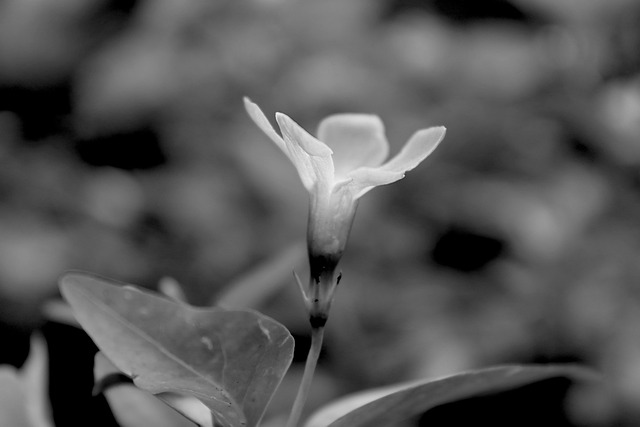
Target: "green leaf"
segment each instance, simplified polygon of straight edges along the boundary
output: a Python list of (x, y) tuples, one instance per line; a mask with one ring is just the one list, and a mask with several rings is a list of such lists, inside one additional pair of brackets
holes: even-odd
[(218, 308), (197, 308), (130, 286), (89, 274), (67, 273), (61, 280), (62, 294), (71, 306), (78, 321), (106, 356), (124, 373), (132, 378), (137, 386), (154, 394), (173, 393), (195, 397), (208, 407), (219, 425), (229, 427), (258, 425), (267, 405), (291, 363), (293, 352), (293, 339), (284, 326), (257, 312), (246, 310), (225, 310)]
[(457, 374), (438, 379), (424, 380), (365, 391), (344, 397), (316, 411), (308, 420), (304, 427), (357, 427), (374, 426), (378, 427), (395, 425), (399, 421), (424, 412), (436, 406), (472, 397), (508, 390), (547, 379), (561, 377), (577, 380), (594, 380), (598, 375), (587, 369), (572, 365), (524, 365), (522, 366), (504, 366), (481, 369)]
[[(156, 396), (144, 390), (137, 388), (133, 383), (120, 383), (106, 387), (102, 390), (118, 423), (122, 427), (144, 427), (148, 426), (161, 427), (179, 427), (212, 426), (211, 413), (200, 401), (195, 401), (206, 410), (206, 421), (195, 423), (190, 421), (191, 417), (186, 417), (163, 402), (161, 398), (165, 393)], [(102, 352), (98, 352), (95, 357), (94, 370), (94, 377), (97, 384), (101, 384), (106, 378), (121, 373)]]

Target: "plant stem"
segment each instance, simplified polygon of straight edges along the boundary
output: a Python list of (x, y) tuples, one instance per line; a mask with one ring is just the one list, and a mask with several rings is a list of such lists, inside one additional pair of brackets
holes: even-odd
[(305, 403), (307, 399), (322, 345), (324, 333), (324, 327), (312, 328), (311, 342), (311, 346), (307, 357), (304, 371), (300, 386), (287, 423), (287, 427), (297, 427), (300, 420)]

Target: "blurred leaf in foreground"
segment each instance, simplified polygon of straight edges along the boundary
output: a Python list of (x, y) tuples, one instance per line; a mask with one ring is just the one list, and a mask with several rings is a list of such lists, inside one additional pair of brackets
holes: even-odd
[(31, 340), (30, 355), (20, 371), (11, 366), (0, 366), (0, 426), (23, 427), (53, 427), (50, 411), (50, 404), (48, 399), (47, 376), (47, 353), (45, 343), (41, 337), (34, 335)]
[(302, 265), (307, 258), (306, 241), (298, 241), (293, 243), (265, 261), (261, 264), (243, 275), (227, 286), (223, 292), (217, 296), (217, 305), (226, 308), (234, 308), (238, 307), (249, 308), (257, 308), (268, 298), (281, 289), (284, 285), (293, 283), (291, 266)]
[(61, 278), (62, 294), (71, 306), (79, 322), (106, 356), (139, 387), (154, 394), (169, 393), (196, 397), (210, 409), (217, 423), (224, 427), (257, 426), (266, 407), (288, 368), (293, 357), (293, 339), (285, 327), (273, 320), (256, 312), (247, 310), (225, 310), (218, 308), (197, 308), (133, 287), (85, 273), (69, 273)]
[[(196, 425), (182, 416), (155, 396), (134, 386), (131, 380), (125, 381), (112, 381), (121, 373), (102, 352), (98, 352), (95, 357), (94, 372), (95, 381), (101, 391), (107, 399), (116, 419), (121, 427), (143, 427), (151, 425), (158, 427), (192, 427)], [(197, 400), (195, 401), (204, 408), (206, 420), (196, 423), (201, 426), (212, 426), (210, 411)], [(190, 419), (196, 418), (190, 415), (185, 414)], [(199, 414), (204, 413), (200, 410)]]
[(342, 427), (391, 426), (400, 421), (424, 412), (436, 406), (486, 394), (508, 390), (540, 381), (557, 377), (566, 377), (573, 380), (592, 380), (596, 378), (596, 374), (585, 368), (569, 365), (525, 366), (506, 366), (486, 368), (457, 374), (439, 379), (429, 379), (365, 391), (344, 397), (320, 409), (309, 418), (304, 427)]

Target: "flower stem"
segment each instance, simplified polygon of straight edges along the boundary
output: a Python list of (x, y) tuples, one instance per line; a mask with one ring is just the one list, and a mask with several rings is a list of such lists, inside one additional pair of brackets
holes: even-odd
[(297, 427), (300, 420), (305, 403), (307, 399), (322, 345), (324, 333), (324, 327), (312, 327), (311, 346), (307, 357), (304, 371), (300, 386), (287, 423), (287, 427)]

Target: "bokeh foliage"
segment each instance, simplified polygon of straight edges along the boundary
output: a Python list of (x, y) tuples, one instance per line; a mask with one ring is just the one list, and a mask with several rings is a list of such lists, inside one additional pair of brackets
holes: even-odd
[[(378, 188), (361, 204), (342, 267), (345, 278), (335, 305), (314, 403), (319, 404), (344, 392), (410, 378), (438, 375), (495, 363), (543, 361), (579, 361), (599, 368), (613, 380), (611, 396), (586, 391), (574, 397), (577, 417), (601, 426), (613, 421), (634, 425), (640, 392), (640, 295), (638, 291), (640, 123), (640, 8), (635, 1), (524, 0), (473, 2), (456, 1), (274, 0), (232, 1), (118, 0), (0, 1), (0, 322), (8, 337), (40, 326), (42, 302), (57, 295), (56, 279), (65, 269), (81, 269), (152, 287), (165, 275), (184, 283), (191, 303), (210, 303), (237, 277), (304, 236), (307, 197), (288, 161), (251, 125), (240, 102), (246, 94), (270, 111), (285, 111), (307, 129), (331, 112), (371, 112), (384, 118), (393, 154), (415, 128), (447, 125), (447, 139), (430, 159), (392, 188)], [(302, 303), (290, 276), (284, 274), (282, 290), (257, 307), (302, 336), (307, 332)], [(2, 358), (20, 363), (20, 346)]]

